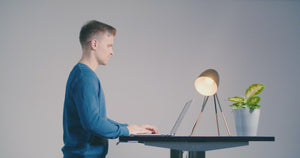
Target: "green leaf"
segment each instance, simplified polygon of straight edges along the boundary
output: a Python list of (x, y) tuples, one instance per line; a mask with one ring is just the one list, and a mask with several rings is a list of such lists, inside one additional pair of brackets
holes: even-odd
[(240, 103), (236, 103), (229, 106), (233, 109), (238, 109), (242, 108), (242, 107)]
[(253, 105), (255, 106), (250, 106), (250, 109), (257, 109), (261, 107), (261, 105)]
[(248, 106), (243, 102), (238, 102), (240, 103), (235, 103), (229, 106), (233, 109), (236, 109), (245, 108), (245, 106)]
[(263, 84), (254, 84), (250, 85), (248, 89), (246, 90), (246, 94), (245, 92), (247, 98), (249, 98), (258, 94), (262, 92), (265, 87)]
[(242, 108), (251, 108), (246, 104), (245, 104), (240, 107)]
[(257, 105), (257, 104), (260, 100), (261, 98), (258, 96), (251, 96), (253, 97), (249, 97), (247, 100), (247, 104), (251, 106), (252, 105)]
[(238, 106), (233, 104), (229, 106), (233, 109), (238, 109), (240, 107)]
[(255, 108), (259, 108), (263, 105), (256, 105)]
[(240, 97), (236, 96), (234, 97), (228, 98), (228, 100), (236, 103), (240, 103), (244, 102), (245, 98), (244, 97)]

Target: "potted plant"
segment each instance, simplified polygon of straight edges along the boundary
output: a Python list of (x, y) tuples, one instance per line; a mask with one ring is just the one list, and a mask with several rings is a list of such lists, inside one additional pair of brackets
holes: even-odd
[(260, 109), (258, 109), (262, 106), (258, 104), (261, 99), (258, 95), (258, 94), (262, 92), (265, 87), (263, 84), (257, 84), (257, 83), (249, 86), (245, 93), (245, 97), (237, 97), (239, 96), (232, 97), (227, 99), (232, 102), (233, 102), (233, 104), (229, 106), (233, 109), (236, 127), (237, 135), (240, 136), (256, 136), (257, 132), (258, 123), (259, 121)]

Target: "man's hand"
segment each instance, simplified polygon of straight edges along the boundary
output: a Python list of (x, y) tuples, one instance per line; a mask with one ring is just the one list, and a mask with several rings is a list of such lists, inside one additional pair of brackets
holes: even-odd
[(140, 126), (148, 130), (152, 131), (151, 135), (152, 134), (158, 134), (158, 130), (157, 127), (150, 125), (144, 125)]
[(127, 127), (129, 131), (129, 135), (138, 134), (156, 134), (158, 133), (158, 129), (154, 126), (148, 125), (140, 125), (142, 126), (136, 125), (131, 125), (127, 126)]

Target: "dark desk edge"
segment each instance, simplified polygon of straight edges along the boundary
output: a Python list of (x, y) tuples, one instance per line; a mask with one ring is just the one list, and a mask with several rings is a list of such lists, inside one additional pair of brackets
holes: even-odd
[(144, 136), (138, 135), (140, 136), (123, 136), (119, 137), (119, 142), (125, 142), (134, 141), (138, 141), (139, 143), (150, 142), (158, 142), (156, 141), (165, 142), (169, 142), (173, 141), (180, 142), (240, 142), (259, 141), (275, 141), (275, 137), (271, 136), (178, 136), (158, 135), (150, 135)]

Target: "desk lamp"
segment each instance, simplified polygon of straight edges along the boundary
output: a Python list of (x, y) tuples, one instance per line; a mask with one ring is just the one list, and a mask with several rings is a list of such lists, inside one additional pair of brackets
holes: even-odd
[(200, 75), (195, 81), (195, 87), (198, 92), (202, 95), (204, 96), (204, 98), (201, 111), (199, 115), (197, 120), (194, 125), (192, 131), (190, 135), (192, 136), (194, 133), (197, 125), (203, 112), (206, 105), (207, 101), (210, 96), (213, 96), (214, 100), (215, 112), (216, 116), (217, 128), (218, 132), (218, 136), (220, 136), (219, 126), (217, 110), (217, 103), (222, 115), (224, 121), (226, 126), (227, 131), (229, 136), (231, 135), (228, 127), (227, 122), (223, 113), (217, 94), (217, 92), (219, 84), (219, 76), (217, 71), (213, 69), (207, 69), (207, 70), (200, 74)]

